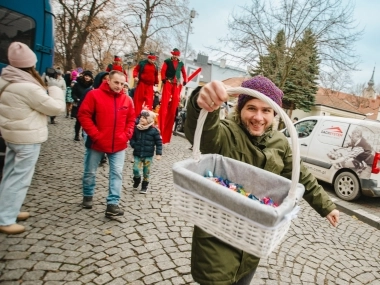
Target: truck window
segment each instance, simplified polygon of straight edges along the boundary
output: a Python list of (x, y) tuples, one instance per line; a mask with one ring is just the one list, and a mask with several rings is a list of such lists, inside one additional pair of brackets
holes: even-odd
[(304, 138), (309, 136), (313, 130), (317, 122), (317, 120), (308, 120), (300, 122), (294, 125), (297, 131), (299, 139), (300, 138)]
[(2, 69), (9, 64), (7, 57), (8, 48), (11, 43), (17, 41), (26, 44), (36, 54), (37, 58), (36, 70), (41, 74), (49, 67), (53, 67), (54, 53), (54, 16), (50, 0), (21, 0), (13, 1), (9, 0), (5, 1), (0, 1), (0, 74)]
[(7, 57), (7, 53), (9, 45), (14, 41), (18, 41), (24, 43), (30, 47), (34, 47), (35, 33), (35, 29), (36, 25), (33, 19), (25, 15), (19, 13), (0, 6), (0, 45), (0, 62), (2, 63), (9, 64)]

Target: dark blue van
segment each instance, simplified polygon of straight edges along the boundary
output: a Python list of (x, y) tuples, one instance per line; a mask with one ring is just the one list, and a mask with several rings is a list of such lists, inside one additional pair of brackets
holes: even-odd
[(38, 61), (36, 67), (37, 71), (41, 74), (45, 72), (46, 68), (53, 66), (54, 48), (54, 17), (50, 0), (19, 0), (15, 1), (7, 0), (2, 0), (0, 3), (0, 73), (2, 68), (8, 64), (7, 55), (7, 51), (10, 44), (15, 41), (18, 41), (26, 44), (36, 53)]

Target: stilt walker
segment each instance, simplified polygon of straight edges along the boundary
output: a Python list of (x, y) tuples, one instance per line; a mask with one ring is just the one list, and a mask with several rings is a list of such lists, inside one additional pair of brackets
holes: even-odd
[(158, 68), (155, 62), (156, 56), (152, 53), (148, 55), (146, 60), (140, 61), (138, 65), (137, 64), (133, 71), (133, 76), (137, 85), (134, 94), (133, 99), (135, 107), (135, 112), (136, 116), (139, 116), (144, 105), (146, 109), (152, 110), (153, 106), (154, 90), (153, 86), (158, 84)]
[[(165, 60), (162, 66), (161, 71), (161, 77), (163, 86), (162, 89), (162, 96), (160, 108), (159, 113), (159, 127), (161, 131), (162, 139), (162, 144), (170, 143), (172, 132), (173, 127), (175, 120), (176, 110), (179, 104), (180, 100), (180, 94), (182, 86), (185, 86), (187, 82), (187, 78), (185, 69), (183, 61), (179, 61), (180, 51), (175, 47), (171, 53), (172, 57)], [(183, 82), (181, 86), (181, 73)]]

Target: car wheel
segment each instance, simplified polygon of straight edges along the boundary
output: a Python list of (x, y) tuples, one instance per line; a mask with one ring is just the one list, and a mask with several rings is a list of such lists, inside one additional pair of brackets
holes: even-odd
[(183, 132), (183, 119), (184, 118), (180, 117), (178, 119), (176, 131), (181, 132)]
[(361, 195), (360, 185), (358, 180), (357, 178), (353, 173), (349, 172), (341, 172), (336, 178), (334, 182), (334, 188), (335, 192), (339, 198), (340, 198), (347, 201), (352, 201), (358, 199)]

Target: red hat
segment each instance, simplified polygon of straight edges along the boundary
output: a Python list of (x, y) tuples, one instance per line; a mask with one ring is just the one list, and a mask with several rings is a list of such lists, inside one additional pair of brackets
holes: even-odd
[(120, 61), (121, 62), (122, 61), (120, 57), (118, 56), (114, 56), (114, 61)]
[(176, 48), (175, 47), (171, 53), (172, 55), (176, 56), (180, 56), (180, 51)]
[(157, 57), (154, 53), (150, 53), (147, 57), (148, 59), (155, 60), (157, 59)]

